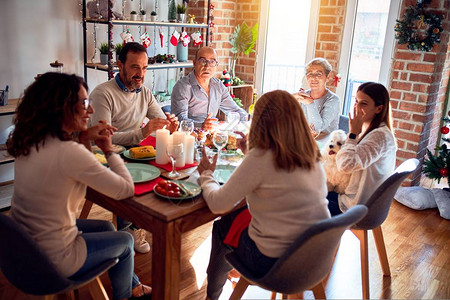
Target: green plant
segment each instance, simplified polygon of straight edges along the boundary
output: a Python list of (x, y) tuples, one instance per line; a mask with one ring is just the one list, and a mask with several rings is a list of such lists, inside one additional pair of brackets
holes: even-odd
[(120, 44), (116, 44), (114, 48), (116, 53), (116, 55), (120, 55), (120, 51), (121, 52), (123, 48), (123, 44), (119, 43)]
[(252, 27), (249, 27), (244, 21), (241, 25), (237, 25), (234, 30), (232, 35), (229, 40), (229, 41), (232, 46), (231, 51), (233, 54), (231, 64), (230, 72), (232, 77), (235, 77), (235, 65), (238, 58), (242, 52), (246, 55), (256, 51), (254, 49), (258, 34), (258, 24), (256, 24)]
[(109, 47), (108, 43), (101, 43), (99, 49), (101, 54), (108, 54), (109, 52)]
[(146, 15), (146, 11), (144, 10), (140, 10), (141, 15)]
[(187, 7), (183, 4), (184, 5), (177, 4), (177, 13), (180, 14), (185, 14), (187, 9)]
[(130, 12), (130, 15), (137, 15), (137, 12), (133, 10), (133, 11)]
[(151, 14), (151, 16), (156, 16), (157, 15), (156, 11), (152, 11)]

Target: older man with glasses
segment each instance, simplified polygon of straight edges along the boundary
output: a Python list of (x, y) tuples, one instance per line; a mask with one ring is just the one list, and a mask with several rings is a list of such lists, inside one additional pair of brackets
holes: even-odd
[(231, 97), (229, 92), (219, 79), (214, 77), (218, 63), (216, 51), (210, 47), (202, 47), (197, 52), (193, 62), (194, 66), (194, 70), (177, 82), (173, 89), (171, 99), (171, 112), (177, 116), (179, 121), (186, 120), (193, 120), (195, 127), (200, 127), (206, 130), (211, 130), (214, 126), (219, 109), (226, 114), (230, 112), (238, 112), (242, 121), (247, 120), (248, 116), (246, 111), (238, 107)]
[(308, 63), (306, 67), (306, 78), (309, 85), (310, 89), (306, 91), (302, 89), (297, 93), (293, 95), (300, 103), (308, 121), (312, 133), (316, 140), (326, 142), (331, 132), (338, 129), (340, 106), (340, 98), (326, 87), (326, 83), (332, 70), (332, 67), (326, 59), (320, 58), (315, 58)]

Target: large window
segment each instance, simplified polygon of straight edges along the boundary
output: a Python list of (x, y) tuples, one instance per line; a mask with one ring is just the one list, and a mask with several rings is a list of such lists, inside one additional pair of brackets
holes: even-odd
[(288, 0), (266, 1), (262, 0), (262, 12), (259, 36), (264, 38), (259, 38), (256, 86), (259, 92), (265, 92), (277, 89), (282, 89), (291, 92), (296, 92), (302, 85), (305, 64), (313, 57), (315, 42), (319, 1), (307, 0)]

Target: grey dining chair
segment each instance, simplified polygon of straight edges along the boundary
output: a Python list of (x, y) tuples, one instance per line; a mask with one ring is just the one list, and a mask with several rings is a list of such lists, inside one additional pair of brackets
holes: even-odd
[(84, 285), (88, 285), (89, 291), (93, 299), (109, 299), (107, 294), (99, 277), (102, 274), (118, 262), (117, 258), (108, 260), (101, 262), (95, 267), (79, 276), (67, 278), (61, 275), (46, 255), (39, 247), (30, 235), (25, 231), (21, 225), (9, 217), (0, 213), (0, 257), (0, 268), (7, 280), (18, 289), (27, 294), (41, 296), (45, 296), (44, 299), (52, 299), (54, 294), (67, 293), (73, 298), (73, 291)]
[[(233, 252), (227, 255), (226, 258), (235, 269), (242, 275), (233, 292), (230, 299), (240, 299), (244, 293), (249, 284), (255, 284), (267, 290), (287, 294), (299, 293), (317, 286), (318, 285), (323, 289), (320, 285), (322, 281), (328, 274), (331, 268), (336, 250), (339, 244), (341, 237), (345, 230), (363, 218), (367, 212), (367, 208), (363, 205), (356, 205), (343, 214), (324, 220), (318, 222), (312, 226), (302, 234), (298, 238), (277, 261), (267, 274), (260, 278), (255, 277), (251, 273)], [(326, 297), (324, 291), (322, 297)]]
[(376, 247), (384, 276), (390, 276), (390, 270), (385, 246), (381, 226), (386, 219), (393, 199), (397, 190), (404, 180), (416, 170), (419, 164), (418, 159), (408, 159), (397, 168), (392, 175), (387, 178), (375, 191), (368, 199), (360, 199), (359, 204), (363, 204), (368, 207), (368, 212), (366, 216), (352, 227), (351, 230), (360, 241), (361, 264), (362, 286), (362, 297), (368, 300), (370, 296), (369, 277), (368, 254), (368, 231), (372, 230)]
[(339, 115), (339, 120), (338, 129), (340, 129), (344, 131), (345, 133), (349, 133), (349, 120), (348, 116), (343, 115)]

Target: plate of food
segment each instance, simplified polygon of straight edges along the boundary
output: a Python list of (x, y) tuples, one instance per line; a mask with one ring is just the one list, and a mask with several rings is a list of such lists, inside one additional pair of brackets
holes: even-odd
[(155, 159), (156, 155), (156, 151), (153, 146), (142, 146), (140, 147), (136, 147), (130, 148), (130, 149), (123, 152), (123, 156), (131, 160), (140, 161), (147, 161)]
[[(126, 148), (120, 145), (113, 144), (113, 152), (120, 154), (126, 150)], [(103, 154), (102, 150), (98, 146), (94, 145), (93, 147), (92, 145), (92, 151), (95, 153), (99, 153)]]
[(155, 185), (153, 189), (154, 193), (160, 197), (171, 200), (180, 200), (191, 199), (199, 195), (202, 190), (200, 186), (196, 184), (187, 181), (177, 180), (161, 180)]
[(216, 180), (218, 183), (223, 184), (229, 180), (227, 179), (229, 179), (236, 168), (236, 166), (230, 165), (217, 165), (215, 170), (213, 174), (213, 176)]
[(128, 170), (129, 171), (134, 183), (138, 183), (145, 182), (152, 180), (160, 176), (160, 170), (156, 167), (150, 165), (138, 163), (127, 163), (125, 165)]

